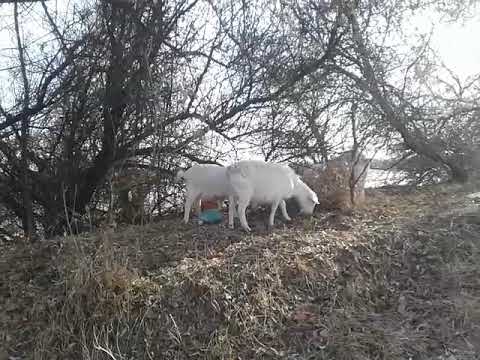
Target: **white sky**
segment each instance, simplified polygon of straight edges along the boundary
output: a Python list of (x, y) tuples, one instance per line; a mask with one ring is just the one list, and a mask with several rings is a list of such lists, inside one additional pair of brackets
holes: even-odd
[(435, 38), (435, 47), (438, 47), (441, 57), (448, 67), (452, 68), (457, 74), (463, 78), (474, 74), (480, 72), (480, 41), (477, 40), (480, 35), (480, 17), (477, 17), (474, 22), (473, 19), (468, 26), (462, 27), (458, 25), (452, 25), (439, 28)]
[(478, 41), (480, 34), (480, 7), (475, 12), (474, 16), (461, 23), (459, 22), (455, 23), (437, 22), (438, 19), (429, 18), (423, 14), (414, 17), (410, 20), (414, 31), (417, 30), (428, 33), (433, 27), (432, 47), (437, 50), (442, 61), (459, 76), (464, 79), (469, 76), (480, 73), (480, 41)]

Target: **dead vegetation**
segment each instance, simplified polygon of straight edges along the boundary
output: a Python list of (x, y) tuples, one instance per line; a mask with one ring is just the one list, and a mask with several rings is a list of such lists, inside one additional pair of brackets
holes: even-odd
[(7, 243), (2, 245), (0, 260), (0, 325), (0, 359), (18, 358), (53, 359), (422, 359), (478, 359), (480, 349), (480, 213), (452, 211), (475, 203), (464, 196), (472, 189), (439, 186), (420, 190), (395, 188), (371, 191), (364, 207), (351, 213), (321, 212), (311, 219), (297, 219), (291, 224), (278, 223), (273, 232), (267, 232), (263, 223), (258, 222), (252, 236), (218, 226), (184, 226), (178, 218), (146, 226), (133, 226), (92, 235), (63, 238), (30, 247)]
[(318, 164), (312, 168), (306, 168), (303, 172), (303, 179), (315, 192), (321, 200), (319, 207), (329, 210), (347, 210), (363, 204), (365, 200), (365, 187), (369, 164), (369, 160), (362, 156), (357, 156), (355, 161), (352, 157), (352, 152), (349, 151), (336, 158), (329, 161), (324, 165)]

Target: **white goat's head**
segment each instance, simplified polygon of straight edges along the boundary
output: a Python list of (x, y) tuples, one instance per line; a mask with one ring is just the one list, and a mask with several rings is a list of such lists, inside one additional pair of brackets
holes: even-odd
[(316, 193), (312, 190), (298, 177), (295, 187), (294, 192), (294, 197), (298, 202), (300, 206), (300, 212), (303, 214), (310, 215), (314, 212), (315, 205), (319, 204), (318, 198)]

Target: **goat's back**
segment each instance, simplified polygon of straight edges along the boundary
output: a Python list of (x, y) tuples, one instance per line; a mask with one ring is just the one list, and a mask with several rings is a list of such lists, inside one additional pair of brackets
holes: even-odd
[(202, 194), (202, 197), (209, 198), (227, 196), (229, 188), (228, 185), (226, 172), (226, 168), (222, 166), (211, 164), (196, 164), (186, 171), (183, 177), (184, 177), (187, 189), (191, 188)]
[(227, 173), (231, 184), (235, 193), (246, 193), (250, 195), (251, 200), (260, 203), (271, 203), (276, 200), (288, 198), (292, 195), (294, 188), (296, 175), (292, 169), (286, 165), (274, 163), (270, 163), (258, 160), (244, 160), (236, 163), (227, 168)]

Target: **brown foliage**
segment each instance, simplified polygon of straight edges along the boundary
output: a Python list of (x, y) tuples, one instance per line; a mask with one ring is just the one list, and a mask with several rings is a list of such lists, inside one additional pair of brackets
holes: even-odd
[[(316, 192), (320, 202), (320, 207), (326, 209), (349, 209), (355, 206), (362, 205), (365, 201), (365, 192), (364, 188), (368, 169), (368, 162), (362, 158), (355, 163), (343, 156), (326, 163), (325, 168), (318, 165), (304, 171), (303, 176), (304, 181)], [(353, 187), (353, 203), (352, 201), (351, 190)]]

